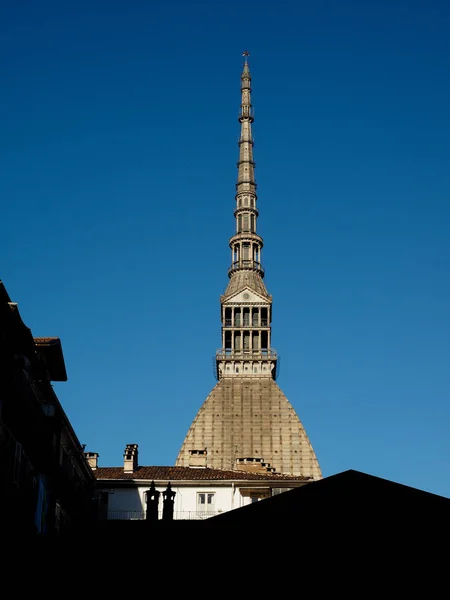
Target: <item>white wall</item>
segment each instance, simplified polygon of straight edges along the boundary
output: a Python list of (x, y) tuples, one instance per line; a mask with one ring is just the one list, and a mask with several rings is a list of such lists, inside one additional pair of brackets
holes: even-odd
[[(243, 506), (250, 503), (250, 498), (241, 496), (239, 489), (234, 488), (232, 484), (225, 486), (195, 484), (194, 486), (179, 486), (171, 483), (172, 490), (176, 492), (174, 506), (174, 518), (195, 518), (198, 512), (197, 499), (197, 493), (214, 493), (213, 514), (224, 512)], [(109, 518), (145, 518), (146, 505), (144, 493), (150, 489), (150, 483), (135, 483), (138, 487), (118, 487), (114, 484), (103, 487), (102, 491), (108, 492), (108, 508)], [(156, 486), (156, 490), (160, 492), (159, 505), (160, 513), (163, 508), (163, 493), (168, 485)]]

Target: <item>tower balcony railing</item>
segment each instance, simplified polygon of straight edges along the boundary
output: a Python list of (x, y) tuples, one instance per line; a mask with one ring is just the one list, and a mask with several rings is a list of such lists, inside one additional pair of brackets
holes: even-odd
[(277, 352), (273, 349), (235, 349), (221, 348), (216, 351), (216, 360), (223, 360), (277, 360)]
[(237, 161), (236, 165), (238, 169), (239, 168), (241, 164), (247, 163), (253, 166), (253, 168), (256, 168), (256, 162), (250, 159), (243, 159), (238, 161)]
[[(257, 217), (259, 216), (259, 212), (256, 206), (255, 205), (251, 206), (245, 206), (241, 203), (235, 208), (234, 212), (234, 216), (236, 217), (240, 214), (246, 213), (250, 213)], [(251, 233), (255, 233), (257, 232), (253, 232), (250, 228), (248, 228), (244, 231)]]
[(224, 322), (224, 326), (228, 328), (228, 327), (240, 329), (245, 328), (268, 328), (269, 324), (267, 319), (261, 319), (261, 323), (255, 322), (250, 323), (245, 321), (242, 323), (236, 320), (235, 319), (234, 325), (232, 319), (226, 318)]
[[(243, 230), (243, 228), (240, 232), (236, 232), (229, 240), (229, 244), (232, 249), (235, 242), (245, 242), (256, 243), (261, 249), (263, 246), (263, 239), (255, 232), (250, 229)], [(246, 258), (241, 261), (246, 260), (251, 262), (254, 259)], [(254, 260), (255, 263), (259, 261)], [(239, 262), (238, 260), (234, 262)], [(249, 255), (252, 256), (252, 254)]]
[(252, 111), (252, 114), (239, 114), (238, 119), (238, 121), (242, 123), (242, 121), (247, 120), (251, 123), (255, 122), (254, 121), (254, 115)]
[(229, 276), (235, 271), (247, 269), (255, 271), (259, 273), (264, 278), (264, 269), (260, 263), (256, 261), (252, 260), (241, 260), (239, 261), (233, 262), (231, 266), (228, 271)]

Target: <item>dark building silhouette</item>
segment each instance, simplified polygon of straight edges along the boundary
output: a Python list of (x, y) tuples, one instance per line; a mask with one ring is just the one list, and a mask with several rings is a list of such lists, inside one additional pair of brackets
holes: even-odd
[(323, 543), (339, 540), (357, 542), (359, 548), (371, 546), (375, 541), (382, 539), (384, 543), (393, 543), (403, 546), (415, 547), (422, 552), (424, 540), (446, 539), (450, 530), (450, 499), (355, 470), (349, 470), (266, 499), (260, 502), (219, 515), (200, 523), (199, 527), (210, 527), (245, 530), (258, 528), (262, 530), (297, 532), (304, 536), (321, 539)]
[(89, 466), (80, 443), (53, 389), (52, 381), (67, 381), (66, 369), (60, 339), (55, 337), (34, 338), (30, 330), (22, 321), (17, 304), (12, 302), (2, 282), (0, 281), (0, 510), (0, 534), (27, 535), (55, 535), (89, 521), (92, 513), (92, 500), (95, 478)]

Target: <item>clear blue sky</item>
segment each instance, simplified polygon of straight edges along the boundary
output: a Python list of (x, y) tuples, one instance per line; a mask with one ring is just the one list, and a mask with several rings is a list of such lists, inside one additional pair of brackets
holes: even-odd
[(100, 454), (100, 466), (120, 465), (126, 443), (139, 443), (141, 465), (173, 465), (191, 422), (214, 385), (212, 358), (220, 342), (220, 299), (228, 280), (238, 151), (241, 53), (248, 48), (253, 81), (255, 156), (266, 285), (274, 300), (273, 345), (282, 357), (278, 382), (303, 422), (326, 476), (351, 468), (450, 497), (450, 35), (450, 3), (444, 0), (287, 1), (211, 2), (86, 1), (68, 2), (22, 0), (0, 3), (0, 165), (0, 277), (34, 335), (61, 337), (69, 380), (54, 387), (83, 445)]

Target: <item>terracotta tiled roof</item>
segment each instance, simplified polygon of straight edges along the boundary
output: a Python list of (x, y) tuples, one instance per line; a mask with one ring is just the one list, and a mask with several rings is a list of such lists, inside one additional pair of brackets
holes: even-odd
[(36, 344), (46, 344), (57, 343), (61, 340), (57, 337), (35, 337), (34, 340)]
[(101, 467), (93, 472), (98, 480), (110, 479), (119, 480), (139, 480), (170, 481), (209, 480), (221, 480), (225, 481), (230, 480), (266, 480), (289, 481), (298, 481), (309, 480), (305, 477), (275, 474), (271, 473), (263, 474), (246, 472), (234, 470), (223, 470), (207, 468), (177, 467), (171, 466), (140, 466), (132, 473), (124, 473), (123, 467)]

